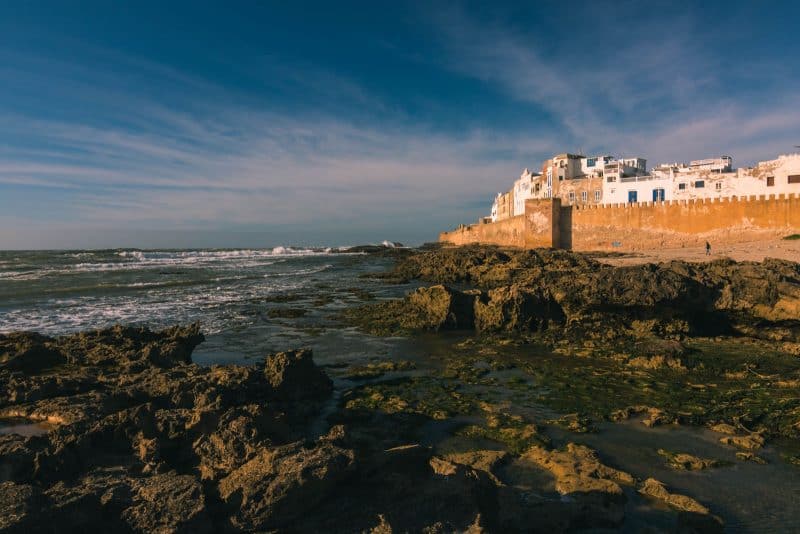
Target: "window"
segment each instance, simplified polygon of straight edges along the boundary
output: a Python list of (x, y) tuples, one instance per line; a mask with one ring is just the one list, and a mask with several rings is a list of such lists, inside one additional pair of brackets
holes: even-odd
[(679, 186), (679, 190), (685, 190), (686, 188), (687, 183), (680, 183)]
[(570, 203), (574, 203), (575, 199), (575, 193), (573, 192), (569, 192), (569, 199)]
[(767, 186), (771, 187), (775, 185), (775, 180), (774, 176), (768, 176), (767, 179)]
[(595, 167), (596, 162), (596, 158), (588, 158), (587, 161), (587, 167)]
[(607, 176), (607, 182), (609, 183), (614, 182), (616, 181), (616, 177), (611, 175)]
[[(702, 180), (697, 180), (699, 181), (695, 181), (694, 186), (696, 188), (704, 188), (704, 181)], [(799, 176), (798, 178), (800, 178)]]
[(790, 175), (786, 178), (788, 178), (788, 183), (791, 184), (800, 183), (800, 175)]
[(715, 187), (717, 191), (721, 191), (722, 189), (722, 183), (720, 182), (716, 182)]
[(631, 191), (628, 191), (628, 202), (631, 203), (635, 203), (638, 201), (637, 198), (638, 196), (637, 191), (633, 190), (629, 190)]
[(600, 202), (601, 198), (601, 190), (595, 190), (594, 195), (595, 202)]
[(588, 193), (585, 191), (584, 190), (581, 194), (581, 199), (583, 203), (587, 202), (588, 197)]
[(662, 188), (652, 189), (652, 198), (653, 202), (663, 202), (665, 199), (665, 190)]

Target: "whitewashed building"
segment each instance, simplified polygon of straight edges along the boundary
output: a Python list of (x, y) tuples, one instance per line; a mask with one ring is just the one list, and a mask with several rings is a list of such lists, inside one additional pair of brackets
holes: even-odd
[(519, 179), (514, 182), (513, 189), (513, 203), (514, 201), (513, 215), (520, 215), (525, 213), (525, 201), (532, 198), (538, 198), (540, 191), (540, 185), (537, 179), (540, 175), (532, 172), (526, 168), (521, 174)]
[(755, 167), (733, 169), (731, 156), (692, 161), (688, 164), (684, 163), (660, 164), (647, 175), (622, 177), (613, 183), (607, 179), (604, 183), (603, 203), (621, 203), (720, 198), (757, 196), (761, 195), (800, 194), (800, 154), (781, 155), (775, 160), (760, 162)]
[(800, 194), (800, 154), (781, 155), (777, 159), (760, 162), (753, 167), (733, 169), (731, 155), (679, 163), (659, 164), (648, 173), (645, 158), (617, 158), (607, 155), (588, 157), (566, 153), (555, 156), (544, 163), (541, 174), (525, 169), (514, 183), (511, 190), (497, 195), (492, 206), (490, 220), (495, 221), (525, 213), (525, 203), (527, 199), (559, 197), (564, 205), (585, 204), (600, 205), (699, 199), (743, 198), (776, 195)]

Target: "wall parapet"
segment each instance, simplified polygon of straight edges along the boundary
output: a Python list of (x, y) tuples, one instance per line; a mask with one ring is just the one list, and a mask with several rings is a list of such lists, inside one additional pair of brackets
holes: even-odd
[(796, 199), (800, 199), (800, 194), (792, 193), (781, 193), (777, 194), (769, 194), (738, 196), (716, 197), (689, 199), (678, 199), (662, 201), (648, 201), (625, 203), (591, 204), (583, 205), (573, 205), (572, 208), (577, 212), (589, 210), (615, 209), (632, 210), (653, 207), (680, 206), (687, 206), (707, 204), (741, 203), (752, 202), (763, 202)]

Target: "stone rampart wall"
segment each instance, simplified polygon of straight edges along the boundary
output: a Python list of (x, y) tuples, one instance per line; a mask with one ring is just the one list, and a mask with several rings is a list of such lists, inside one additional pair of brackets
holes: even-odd
[(675, 201), (658, 203), (648, 202), (644, 203), (578, 207), (572, 209), (569, 228), (562, 228), (562, 232), (570, 232), (571, 248), (575, 250), (640, 250), (702, 246), (707, 241), (714, 245), (745, 242), (784, 236), (791, 233), (800, 232), (800, 197), (793, 195), (762, 195), (744, 198), (705, 199)]
[(547, 247), (558, 247), (582, 251), (591, 250), (614, 250), (627, 251), (702, 246), (707, 240), (714, 246), (780, 237), (800, 232), (800, 195), (762, 195), (743, 198), (706, 199), (652, 203), (622, 204), (561, 207), (559, 199), (526, 201), (526, 214), (493, 223), (471, 225), (440, 234), (440, 241), (458, 245), (481, 243), (524, 248)]
[(482, 223), (458, 228), (450, 232), (444, 232), (440, 234), (439, 241), (457, 245), (478, 244), (492, 244), (525, 248), (550, 247), (559, 247), (561, 206), (558, 199), (544, 201), (534, 200), (526, 201), (525, 214), (512, 217), (492, 223)]

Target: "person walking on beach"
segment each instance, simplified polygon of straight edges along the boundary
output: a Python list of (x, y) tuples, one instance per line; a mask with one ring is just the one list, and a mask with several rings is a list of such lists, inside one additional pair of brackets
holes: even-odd
[(706, 254), (707, 256), (710, 255), (711, 246), (709, 242), (707, 241), (705, 245)]

